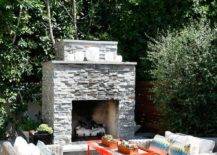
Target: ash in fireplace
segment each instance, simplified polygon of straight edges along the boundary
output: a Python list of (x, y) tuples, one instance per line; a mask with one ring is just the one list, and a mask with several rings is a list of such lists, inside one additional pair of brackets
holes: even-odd
[(103, 124), (99, 124), (92, 120), (88, 121), (86, 121), (82, 120), (84, 121), (79, 121), (78, 127), (77, 125), (75, 128), (75, 133), (77, 137), (90, 137), (103, 136), (105, 133), (105, 128)]

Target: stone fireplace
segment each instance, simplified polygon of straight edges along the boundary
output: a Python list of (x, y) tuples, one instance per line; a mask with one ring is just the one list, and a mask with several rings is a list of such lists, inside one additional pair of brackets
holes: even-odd
[(90, 120), (98, 124), (102, 124), (107, 134), (111, 134), (116, 137), (125, 138), (132, 138), (134, 135), (135, 122), (134, 121), (135, 95), (135, 67), (136, 63), (132, 62), (122, 62), (122, 57), (117, 55), (117, 42), (109, 41), (93, 41), (71, 40), (63, 40), (57, 44), (56, 60), (44, 63), (43, 66), (42, 93), (42, 120), (54, 128), (54, 143), (69, 143), (76, 140), (75, 128), (79, 123), (79, 121)]

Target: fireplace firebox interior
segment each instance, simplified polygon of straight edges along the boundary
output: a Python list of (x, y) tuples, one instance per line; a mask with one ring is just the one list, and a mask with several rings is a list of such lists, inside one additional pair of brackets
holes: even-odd
[(72, 101), (72, 127), (73, 131), (72, 136), (72, 141), (82, 140), (97, 139), (101, 137), (102, 135), (107, 134), (111, 134), (115, 136), (117, 136), (118, 118), (118, 101), (116, 100), (82, 100), (80, 101)]

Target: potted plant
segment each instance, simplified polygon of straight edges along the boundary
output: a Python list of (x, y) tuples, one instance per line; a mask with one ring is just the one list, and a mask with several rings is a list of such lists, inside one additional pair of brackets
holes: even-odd
[(104, 135), (102, 138), (102, 144), (108, 147), (113, 148), (117, 148), (118, 142), (116, 139), (114, 139), (112, 135)]
[(37, 131), (33, 133), (33, 143), (36, 144), (38, 140), (39, 140), (45, 143), (46, 144), (52, 144), (53, 138), (53, 129), (46, 124), (42, 124), (35, 130)]
[(133, 155), (138, 153), (138, 148), (135, 144), (131, 144), (130, 142), (123, 140), (118, 146), (118, 151), (121, 153), (126, 154)]
[(37, 122), (37, 121), (30, 119), (32, 118), (26, 117), (24, 117), (21, 119), (22, 120), (18, 122), (16, 126), (16, 128), (18, 135), (24, 137), (28, 142), (29, 140), (29, 131), (32, 130), (36, 129), (40, 123)]

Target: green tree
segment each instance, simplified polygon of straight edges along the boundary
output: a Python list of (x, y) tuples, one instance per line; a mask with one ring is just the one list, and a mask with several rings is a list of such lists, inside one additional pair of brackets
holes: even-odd
[(94, 0), (89, 1), (87, 0), (83, 0), (78, 2), (78, 12), (79, 14), (78, 27), (81, 39), (89, 39), (118, 40), (120, 52), (123, 56), (125, 61), (134, 61), (138, 62), (137, 69), (137, 80), (143, 80), (147, 81), (152, 80), (150, 74), (150, 69), (151, 65), (150, 61), (146, 58), (147, 54), (147, 42), (150, 41), (149, 36), (155, 38), (159, 32), (165, 31), (169, 28), (173, 28), (177, 30), (188, 24), (193, 20), (198, 20), (201, 18), (210, 18), (214, 22), (216, 19), (217, 12), (212, 8), (217, 7), (216, 0), (204, 1), (206, 0), (135, 0), (106, 0), (102, 1)]
[(180, 30), (179, 32), (175, 31), (169, 31), (166, 36), (162, 36), (156, 41), (149, 44), (150, 51), (149, 58), (154, 64), (154, 68), (152, 71), (153, 76), (157, 81), (153, 90), (155, 94), (154, 98), (156, 103), (164, 116), (162, 119), (165, 123), (166, 129), (178, 132), (182, 132), (205, 136), (212, 135), (217, 135), (216, 129), (217, 127), (217, 102), (216, 104), (217, 96), (216, 92), (217, 88), (217, 29), (211, 29), (208, 24), (203, 24), (202, 22), (199, 24), (193, 24)]
[(26, 0), (19, 1), (17, 0), (1, 0), (0, 3), (0, 65), (0, 108), (7, 112), (8, 116), (14, 124), (21, 119), (17, 116), (22, 116), (22, 113), (26, 110), (28, 102), (32, 102), (36, 101), (40, 103), (41, 83), (42, 72), (41, 71), (41, 64), (45, 61), (51, 60), (54, 56), (54, 39), (69, 38), (73, 38), (74, 34), (74, 29), (71, 17), (69, 13), (71, 8), (71, 3), (63, 1), (58, 1)]

